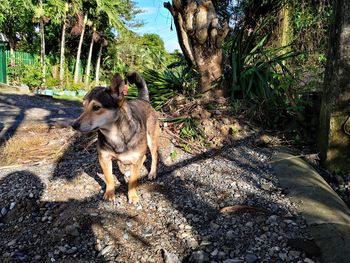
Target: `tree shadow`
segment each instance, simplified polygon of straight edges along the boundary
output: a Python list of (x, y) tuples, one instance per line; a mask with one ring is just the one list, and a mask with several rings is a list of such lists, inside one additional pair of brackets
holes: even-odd
[[(120, 252), (114, 248), (119, 242), (120, 237), (112, 236), (109, 229), (103, 229), (105, 220), (113, 220), (117, 227), (118, 231), (125, 230), (121, 223), (127, 220), (137, 221), (134, 215), (127, 212), (111, 211), (107, 214), (102, 212), (100, 207), (101, 195), (93, 195), (81, 200), (53, 201), (45, 201), (50, 195), (41, 179), (35, 174), (26, 170), (21, 170), (7, 175), (0, 180), (0, 207), (5, 208), (8, 212), (0, 218), (0, 262), (75, 262), (103, 262), (107, 260), (114, 260)], [(146, 240), (131, 230), (127, 230), (130, 235), (144, 246), (150, 246)], [(96, 231), (104, 231), (106, 240), (97, 240)], [(112, 247), (105, 253), (101, 251), (108, 246)], [(95, 250), (99, 246), (99, 251)]]
[(44, 96), (9, 93), (0, 93), (0, 146), (4, 144), (4, 142), (14, 136), (18, 130), (25, 122), (29, 125), (31, 125), (35, 128), (40, 122), (44, 124), (49, 128), (58, 122), (63, 121), (72, 120), (78, 116), (81, 111), (80, 102), (59, 100)]
[[(255, 244), (251, 243), (252, 239), (266, 238), (268, 230), (258, 227), (262, 224), (265, 224), (268, 217), (273, 214), (277, 215), (283, 225), (284, 216), (289, 213), (289, 207), (285, 207), (283, 203), (276, 202), (276, 197), (281, 193), (274, 190), (266, 190), (267, 195), (263, 196), (255, 189), (262, 189), (261, 181), (275, 184), (274, 178), (267, 176), (267, 164), (252, 155), (249, 145), (255, 138), (246, 138), (239, 140), (228, 140), (223, 147), (209, 150), (197, 155), (187, 157), (172, 164), (166, 164), (160, 155), (157, 181), (151, 182), (144, 177), (139, 180), (139, 188), (143, 196), (145, 189), (153, 196), (154, 194), (161, 195), (163, 199), (168, 201), (170, 207), (179, 214), (184, 225), (189, 225), (196, 239), (181, 236), (174, 232), (174, 220), (169, 220), (165, 227), (169, 236), (181, 243), (185, 262), (189, 261), (192, 252), (198, 250), (206, 251), (212, 260), (221, 260), (225, 258), (239, 257), (250, 251)], [(93, 178), (103, 188), (105, 187), (102, 177), (96, 175), (101, 171), (98, 163), (95, 145), (91, 143), (95, 135), (91, 134), (90, 136), (78, 135), (57, 164), (54, 171), (52, 180), (66, 180), (71, 181), (83, 171)], [(206, 170), (218, 158), (235, 167), (239, 174), (230, 174), (230, 169), (226, 170), (222, 167), (214, 168), (214, 172), (223, 177), (222, 182), (223, 188), (218, 188), (209, 181), (203, 182), (190, 173), (198, 174), (203, 172), (191, 170), (191, 166), (198, 164)], [(252, 212), (242, 212), (226, 214), (220, 212), (221, 208), (234, 205), (247, 206), (258, 208)], [(239, 196), (234, 195), (239, 191), (230, 187), (227, 182), (234, 184), (238, 179), (250, 185), (252, 189), (244, 190), (246, 194)], [(302, 233), (295, 226), (287, 230), (287, 235), (284, 240), (301, 237)], [(123, 183), (116, 191), (117, 199), (121, 197), (126, 198), (127, 194), (127, 186)], [(140, 200), (144, 210), (150, 208), (150, 202)], [(271, 150), (263, 149), (258, 149), (258, 155), (268, 154)], [(114, 164), (114, 173), (120, 179), (122, 174)], [(218, 243), (223, 250), (211, 255), (209, 251), (214, 252)], [(177, 175), (178, 171), (190, 169), (184, 172), (189, 176), (182, 177)], [(196, 188), (204, 188), (207, 193), (197, 193)], [(275, 246), (280, 245), (281, 241), (274, 237)], [(278, 261), (278, 255), (273, 255), (271, 262)], [(291, 219), (303, 222), (293, 215)], [(206, 242), (210, 245), (201, 246), (201, 244)], [(237, 225), (242, 225), (241, 229), (237, 230)], [(144, 169), (143, 175), (147, 174), (147, 169)], [(182, 233), (183, 229), (175, 228)], [(205, 172), (203, 176), (207, 176), (209, 172)], [(271, 198), (266, 197), (271, 194)], [(250, 222), (247, 227), (246, 222)], [(230, 232), (229, 237), (226, 232)]]

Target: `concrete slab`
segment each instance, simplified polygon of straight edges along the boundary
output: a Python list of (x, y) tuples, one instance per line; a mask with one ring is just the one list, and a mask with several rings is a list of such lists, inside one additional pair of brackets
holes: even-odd
[(320, 247), (322, 254), (322, 259), (324, 263), (350, 263), (350, 210), (337, 194), (336, 194), (328, 184), (317, 172), (313, 167), (300, 158), (297, 157), (287, 150), (280, 150), (275, 156), (272, 161), (273, 170), (279, 179), (279, 183), (286, 193), (295, 203), (299, 204), (299, 212), (304, 216), (307, 223), (309, 233), (314, 237), (316, 244)]

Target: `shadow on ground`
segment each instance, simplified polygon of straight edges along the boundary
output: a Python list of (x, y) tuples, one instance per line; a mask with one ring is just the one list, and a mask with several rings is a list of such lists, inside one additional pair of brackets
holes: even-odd
[(74, 101), (66, 101), (38, 95), (33, 95), (9, 93), (0, 93), (0, 146), (7, 140), (16, 134), (16, 133), (20, 127), (26, 125), (28, 126), (33, 125), (37, 126), (41, 124), (49, 128), (60, 120), (71, 120), (77, 117), (81, 112), (80, 107), (81, 103)]
[[(2, 262), (40, 262), (54, 261), (63, 262), (162, 262), (161, 249), (178, 255), (183, 262), (193, 261), (195, 256), (218, 261), (230, 258), (244, 258), (251, 255), (256, 257), (255, 261), (270, 262), (280, 262), (279, 253), (284, 250), (289, 239), (304, 236), (298, 224), (302, 224), (295, 215), (288, 216), (298, 223), (289, 225), (284, 222), (282, 235), (276, 225), (282, 224), (285, 216), (290, 212), (290, 205), (279, 201), (280, 192), (274, 185), (273, 177), (268, 176), (266, 163), (252, 156), (251, 138), (227, 142), (223, 148), (210, 150), (195, 156), (186, 155), (175, 163), (160, 159), (158, 178), (153, 182), (141, 178), (139, 185), (142, 209), (128, 204), (125, 183), (117, 189), (117, 204), (102, 202), (104, 183), (98, 173), (100, 169), (98, 164), (93, 134), (88, 136), (76, 135), (68, 148), (53, 168), (51, 181), (44, 183), (37, 174), (27, 170), (11, 172), (0, 180), (0, 207), (6, 207), (8, 213), (0, 219), (0, 249)], [(29, 109), (41, 108), (50, 112), (42, 119), (48, 124), (65, 114), (58, 112), (58, 105), (44, 106), (31, 104), (23, 107), (18, 104), (18, 100), (29, 99), (26, 95), (11, 95), (0, 98), (0, 104), (19, 108), (11, 113), (4, 112), (1, 119), (12, 118), (11, 126), (5, 128), (4, 134), (8, 137), (13, 135), (24, 120)], [(234, 205), (247, 206), (258, 209), (238, 213), (220, 213), (221, 208)], [(67, 194), (59, 201), (53, 199), (54, 192), (60, 190)], [(269, 150), (257, 149), (259, 155), (269, 155)], [(90, 188), (91, 195), (85, 196), (89, 186), (95, 183), (100, 186)], [(272, 214), (277, 215), (275, 225), (271, 225), (270, 218)], [(123, 178), (116, 166), (114, 172), (118, 178)], [(281, 249), (270, 252), (269, 248), (277, 246)], [(262, 189), (263, 183), (270, 185), (269, 189)], [(52, 184), (56, 185), (55, 189), (49, 188)]]

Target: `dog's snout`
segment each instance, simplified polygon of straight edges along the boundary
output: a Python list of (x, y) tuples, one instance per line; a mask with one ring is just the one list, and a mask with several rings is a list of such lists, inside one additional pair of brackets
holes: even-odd
[(78, 130), (79, 130), (80, 126), (80, 123), (75, 121), (76, 122), (73, 122), (71, 126), (72, 126), (73, 129)]

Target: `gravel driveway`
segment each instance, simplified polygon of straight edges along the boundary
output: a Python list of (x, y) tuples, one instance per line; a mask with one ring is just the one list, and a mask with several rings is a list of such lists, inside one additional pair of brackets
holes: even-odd
[[(0, 221), (0, 252), (1, 262), (161, 262), (166, 258), (177, 258), (183, 262), (313, 262), (305, 252), (289, 246), (306, 237), (304, 230), (305, 226), (303, 221), (295, 212), (295, 208), (276, 186), (276, 178), (272, 175), (268, 162), (272, 153), (269, 149), (258, 149), (247, 139), (234, 142), (222, 149), (210, 151), (198, 156), (192, 156), (177, 149), (168, 141), (162, 140), (161, 156), (163, 160), (158, 179), (152, 182), (142, 178), (138, 190), (141, 197), (140, 206), (129, 205), (126, 196), (126, 185), (116, 169), (115, 173), (122, 183), (117, 190), (117, 199), (115, 204), (107, 203), (102, 201), (104, 183), (99, 171), (94, 146), (83, 145), (77, 138), (60, 161), (55, 165), (25, 166), (15, 169), (0, 170), (0, 207), (2, 215)], [(176, 159), (170, 157), (176, 152)]]
[[(288, 200), (277, 186), (276, 177), (272, 174), (269, 161), (274, 152), (268, 148), (260, 148), (254, 144), (254, 134), (228, 142), (224, 147), (196, 155), (189, 154), (174, 146), (165, 129), (161, 138), (159, 174), (156, 180), (141, 179), (139, 185), (140, 204), (136, 206), (127, 203), (127, 190), (122, 174), (116, 166), (114, 172), (121, 184), (116, 191), (116, 202), (112, 204), (102, 200), (104, 185), (96, 157), (95, 144), (91, 144), (92, 138), (81, 137), (77, 134), (61, 158), (54, 164), (45, 161), (38, 165), (23, 165), (18, 167), (0, 168), (0, 262), (214, 262), (234, 263), (241, 262), (317, 262), (317, 249), (306, 249), (306, 244), (313, 244), (306, 234), (304, 221), (296, 212), (295, 205)], [(23, 124), (25, 120), (47, 124), (54, 120), (69, 119), (78, 115), (80, 110), (73, 104), (45, 102), (43, 98), (0, 94), (0, 117), (8, 133), (18, 120)], [(49, 114), (28, 114), (32, 108), (37, 112), (44, 111)], [(150, 166), (147, 160), (143, 172), (144, 176)]]

